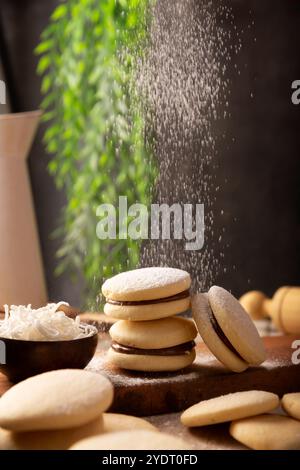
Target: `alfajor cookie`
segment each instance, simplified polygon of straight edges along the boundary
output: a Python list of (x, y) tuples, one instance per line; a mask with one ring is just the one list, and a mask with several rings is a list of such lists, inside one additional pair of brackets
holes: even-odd
[(31, 377), (13, 386), (0, 398), (0, 426), (6, 429), (16, 431), (50, 430), (64, 429), (83, 425), (100, 416), (112, 403), (113, 395), (113, 387), (109, 380), (100, 374), (83, 370), (67, 369), (51, 371)]
[(148, 430), (141, 430), (137, 431), (131, 430), (133, 431), (126, 431), (109, 433), (81, 440), (72, 446), (69, 450), (151, 450), (187, 450), (191, 449), (191, 446), (183, 440), (178, 437), (159, 432), (155, 432)]
[(292, 417), (296, 419), (300, 420), (300, 393), (290, 393), (284, 395), (281, 402), (282, 407), (285, 411), (288, 414)]
[(106, 303), (104, 307), (104, 312), (111, 317), (118, 319), (125, 319), (135, 321), (141, 321), (158, 319), (178, 314), (188, 310), (190, 306), (190, 297), (189, 290), (191, 283), (190, 275), (185, 271), (178, 269), (166, 267), (148, 267), (121, 273), (106, 281), (102, 287), (102, 292), (106, 299)]
[(108, 352), (108, 360), (118, 367), (132, 370), (151, 371), (172, 371), (181, 369), (191, 364), (195, 358), (194, 339), (197, 335), (197, 331), (193, 322), (187, 319), (175, 317), (142, 322), (136, 322), (121, 320), (114, 324), (109, 332), (112, 339), (111, 347)]
[(250, 448), (256, 450), (300, 450), (300, 422), (285, 416), (273, 414), (263, 414), (265, 415), (256, 416), (251, 418), (247, 418), (232, 422), (230, 426), (230, 434), (238, 441)]
[(275, 409), (279, 404), (279, 397), (273, 393), (262, 391), (253, 390), (251, 391), (246, 391), (233, 393), (206, 400), (190, 407), (181, 416), (181, 421), (185, 426), (194, 427), (209, 425), (235, 420), (268, 412)]
[(212, 286), (207, 294), (197, 294), (192, 300), (192, 312), (199, 332), (203, 340), (211, 351), (217, 358), (221, 362), (230, 369), (236, 372), (244, 371), (250, 365), (259, 365), (265, 360), (266, 355), (263, 343), (252, 320), (237, 300), (227, 291), (220, 287)]

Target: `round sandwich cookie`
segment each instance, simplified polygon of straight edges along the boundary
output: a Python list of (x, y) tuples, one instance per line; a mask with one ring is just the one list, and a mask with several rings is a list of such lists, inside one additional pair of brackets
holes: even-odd
[(169, 348), (193, 341), (197, 335), (197, 331), (193, 321), (182, 317), (170, 317), (162, 319), (143, 322), (134, 322), (126, 320), (121, 320), (115, 323), (111, 328), (109, 333), (113, 341), (122, 345), (134, 348), (139, 348), (144, 350), (149, 349), (158, 349)]
[(185, 426), (192, 427), (196, 427), (216, 424), (265, 413), (275, 409), (279, 404), (279, 397), (275, 394), (269, 392), (254, 390), (248, 391), (238, 392), (225, 395), (206, 400), (192, 406), (185, 411), (181, 416), (181, 421)]
[(284, 395), (281, 402), (282, 407), (287, 414), (296, 419), (300, 420), (300, 393), (290, 393)]
[(190, 450), (191, 446), (183, 440), (178, 437), (163, 433), (144, 430), (137, 431), (133, 430), (131, 431), (126, 431), (109, 433), (81, 440), (72, 446), (69, 450), (152, 450)]
[(143, 355), (141, 354), (129, 354), (117, 352), (112, 348), (110, 348), (107, 355), (108, 361), (119, 368), (147, 372), (170, 372), (180, 370), (187, 367), (193, 363), (196, 357), (195, 349), (191, 349), (179, 352), (175, 355), (169, 350), (163, 352), (169, 355), (149, 355), (149, 351)]
[(300, 422), (291, 418), (285, 416), (273, 414), (263, 414), (265, 415), (256, 416), (251, 418), (247, 418), (232, 422), (229, 430), (232, 437), (248, 447), (255, 450), (300, 450)]
[(108, 361), (121, 368), (133, 370), (148, 371), (172, 371), (181, 369), (191, 364), (195, 358), (195, 344), (193, 340), (197, 336), (197, 331), (193, 322), (187, 319), (175, 317), (158, 320), (154, 320), (145, 322), (134, 322), (123, 320), (118, 321), (110, 330), (112, 341), (111, 347), (108, 352)]
[(182, 313), (190, 308), (190, 297), (189, 290), (191, 283), (190, 275), (185, 271), (178, 269), (166, 267), (151, 267), (133, 270), (121, 273), (106, 281), (102, 287), (102, 292), (106, 298), (106, 303), (104, 307), (104, 312), (111, 317), (118, 319), (125, 319), (135, 321), (144, 321), (158, 319)]
[(197, 294), (192, 300), (192, 312), (199, 332), (203, 340), (211, 351), (217, 358), (221, 362), (230, 369), (236, 372), (242, 372), (250, 365), (259, 365), (265, 360), (266, 355), (263, 343), (252, 320), (237, 300), (227, 291), (221, 287), (213, 286), (207, 294)]
[(60, 429), (64, 429), (83, 425), (97, 418), (111, 405), (113, 397), (113, 387), (110, 381), (100, 374), (83, 370), (71, 369), (61, 369), (48, 372), (31, 377), (13, 386), (0, 398), (0, 426), (6, 429), (14, 431), (26, 431)]

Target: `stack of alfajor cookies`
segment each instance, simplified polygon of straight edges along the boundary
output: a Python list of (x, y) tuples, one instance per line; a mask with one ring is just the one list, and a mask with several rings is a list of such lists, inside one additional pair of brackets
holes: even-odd
[(110, 332), (112, 343), (108, 355), (108, 360), (118, 367), (131, 370), (148, 371), (174, 371), (189, 366), (195, 359), (194, 340), (198, 332), (192, 320), (173, 316), (184, 312), (190, 308), (190, 297), (189, 290), (191, 283), (190, 275), (183, 270), (172, 268), (149, 267), (121, 273), (106, 281), (102, 287), (102, 292), (106, 298), (104, 312), (108, 315), (119, 320), (111, 327)]

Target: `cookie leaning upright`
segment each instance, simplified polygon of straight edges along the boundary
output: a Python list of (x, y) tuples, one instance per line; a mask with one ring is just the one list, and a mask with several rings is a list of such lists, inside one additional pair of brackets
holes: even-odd
[(192, 309), (194, 318), (199, 332), (203, 340), (215, 356), (226, 366), (230, 369), (236, 372), (240, 372), (246, 369), (250, 365), (259, 365), (265, 360), (266, 355), (263, 343), (252, 320), (235, 297), (223, 288), (216, 286), (212, 286), (207, 294), (197, 294), (192, 301)]
[(153, 320), (170, 316), (186, 311), (190, 306), (190, 297), (189, 290), (191, 283), (190, 275), (185, 271), (179, 269), (166, 267), (148, 267), (125, 272), (121, 273), (106, 281), (102, 287), (102, 292), (106, 299), (106, 303), (104, 307), (104, 312), (113, 318), (137, 321)]

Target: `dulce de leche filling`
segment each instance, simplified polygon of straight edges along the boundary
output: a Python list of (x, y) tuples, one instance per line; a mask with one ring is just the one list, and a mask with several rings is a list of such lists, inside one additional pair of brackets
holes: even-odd
[(189, 290), (186, 290), (182, 292), (175, 295), (163, 298), (157, 299), (146, 300), (134, 301), (122, 301), (110, 299), (106, 299), (106, 302), (113, 305), (125, 306), (144, 305), (149, 305), (153, 304), (164, 303), (179, 300), (187, 298), (190, 296)]
[(191, 341), (175, 346), (167, 348), (157, 349), (142, 349), (123, 345), (113, 340), (110, 347), (115, 351), (119, 353), (138, 355), (162, 356), (171, 356), (186, 355), (190, 353), (195, 346), (195, 342)]
[(244, 363), (245, 361), (243, 358), (240, 354), (231, 343), (224, 333), (217, 320), (211, 308), (209, 308), (209, 320), (215, 332), (219, 338), (225, 345), (228, 349), (241, 359)]

